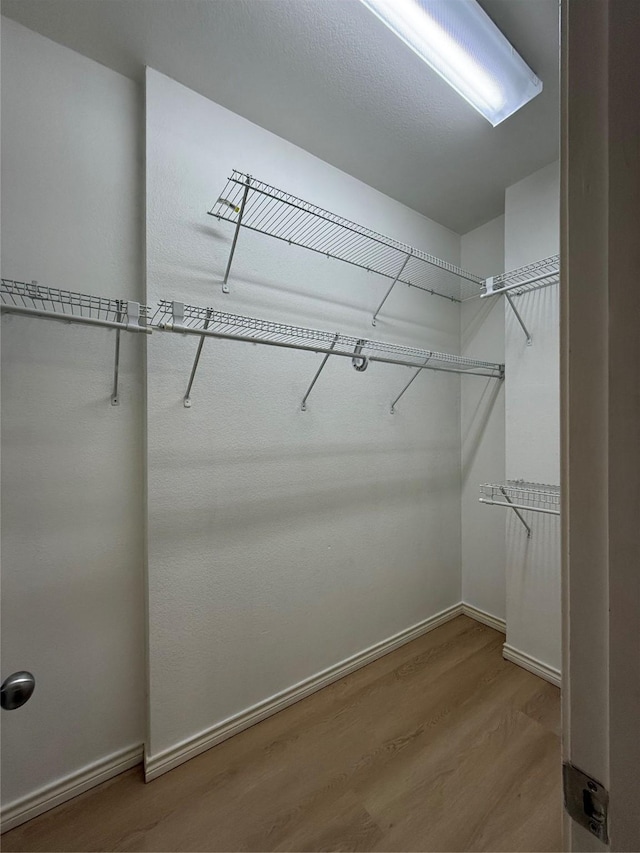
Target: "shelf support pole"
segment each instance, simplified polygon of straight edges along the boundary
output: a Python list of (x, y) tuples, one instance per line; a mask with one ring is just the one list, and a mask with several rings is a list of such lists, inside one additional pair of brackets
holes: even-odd
[(228, 279), (230, 272), (233, 259), (244, 212), (246, 201), (250, 187), (251, 177), (247, 176), (244, 190), (234, 234), (229, 257), (222, 284), (222, 293), (229, 293)]
[(531, 538), (532, 533), (530, 527), (527, 523), (523, 517), (521, 513), (513, 504), (513, 502), (507, 494), (504, 488), (500, 486), (500, 490), (505, 499), (519, 519), (525, 528), (527, 532), (527, 538)]
[[(201, 335), (199, 339), (198, 345), (188, 384), (183, 401), (184, 408), (190, 408), (191, 406), (190, 394), (199, 363), (205, 339), (205, 335)], [(208, 329), (212, 309), (207, 309), (207, 313), (204, 324), (204, 328)]]
[(405, 258), (398, 272), (381, 302), (374, 313), (372, 320), (372, 325), (376, 326), (377, 317), (394, 287), (398, 281), (412, 255), (410, 252)]
[(114, 371), (113, 380), (113, 389), (111, 399), (111, 406), (118, 406), (119, 404), (118, 388), (119, 372), (120, 346), (120, 337), (121, 329), (116, 329), (115, 350)]
[(530, 346), (532, 345), (532, 338), (523, 320), (514, 303), (512, 298), (509, 293), (504, 293), (505, 297), (512, 310), (513, 311), (518, 322), (525, 334), (526, 338), (527, 345)]
[[(307, 411), (306, 402), (316, 382), (324, 368), (331, 353), (326, 353), (319, 368), (313, 378), (302, 400), (301, 407), (301, 411)], [(333, 350), (339, 338), (339, 333), (336, 333), (329, 349)]]
[[(423, 368), (419, 366), (415, 371), (413, 375), (410, 379), (406, 384), (400, 393), (395, 399), (392, 403), (390, 407), (390, 413), (395, 415), (395, 407), (400, 399), (408, 389), (418, 376), (421, 372)], [(424, 365), (426, 366), (430, 359), (430, 357), (424, 361)]]

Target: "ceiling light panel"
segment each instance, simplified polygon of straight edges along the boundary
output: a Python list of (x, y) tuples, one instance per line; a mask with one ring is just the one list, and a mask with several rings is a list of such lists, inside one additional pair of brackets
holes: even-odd
[(542, 91), (542, 83), (475, 0), (361, 0), (373, 13), (495, 127), (527, 103)]

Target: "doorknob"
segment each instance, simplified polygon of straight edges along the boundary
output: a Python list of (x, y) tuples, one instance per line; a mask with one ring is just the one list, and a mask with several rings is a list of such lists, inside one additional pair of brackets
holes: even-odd
[(0, 687), (0, 704), (3, 709), (7, 710), (11, 710), (19, 708), (27, 702), (33, 693), (35, 686), (35, 678), (30, 672), (24, 671), (19, 671), (12, 674), (5, 679)]

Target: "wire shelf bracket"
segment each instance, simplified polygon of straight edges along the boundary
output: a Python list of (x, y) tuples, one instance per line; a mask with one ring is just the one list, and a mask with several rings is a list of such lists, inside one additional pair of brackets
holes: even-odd
[(521, 315), (514, 304), (513, 297), (517, 297), (535, 290), (550, 286), (559, 282), (559, 276), (560, 262), (559, 255), (554, 255), (511, 271), (495, 276), (487, 278), (484, 282), (484, 291), (480, 295), (481, 299), (499, 295), (504, 295), (527, 339), (527, 345), (532, 345), (532, 337)]
[[(301, 411), (307, 411), (307, 400), (312, 390), (324, 368), (330, 356), (331, 352), (329, 352), (324, 355), (322, 362), (312, 380), (301, 402)], [(339, 339), (339, 333), (336, 333), (334, 339), (331, 344), (330, 349), (332, 351)]]
[(116, 329), (114, 361), (113, 384), (110, 400), (112, 406), (119, 406), (120, 335), (122, 331), (133, 332), (152, 333), (147, 324), (148, 308), (137, 302), (114, 299), (58, 289), (40, 285), (36, 282), (27, 283), (2, 278), (0, 288), (0, 307), (3, 312), (73, 323)]
[(507, 507), (514, 512), (527, 531), (527, 537), (531, 538), (532, 533), (531, 528), (522, 515), (522, 511), (528, 511), (558, 516), (560, 515), (560, 490), (558, 486), (547, 484), (534, 483), (521, 480), (510, 480), (505, 483), (491, 484), (481, 484), (480, 489), (480, 494), (479, 502), (489, 505)]
[(390, 279), (392, 283), (372, 318), (374, 326), (379, 313), (396, 284), (400, 282), (454, 302), (460, 302), (468, 296), (479, 294), (484, 283), (483, 279), (450, 263), (337, 215), (237, 170), (233, 170), (220, 196), (208, 213), (219, 220), (235, 224), (235, 230), (223, 285), (225, 291), (240, 228), (245, 228), (350, 264)]
[(157, 330), (200, 336), (199, 348), (194, 361), (184, 402), (187, 409), (191, 406), (190, 394), (197, 371), (202, 343), (206, 337), (238, 341), (317, 353), (325, 356), (302, 400), (301, 409), (306, 412), (307, 400), (330, 356), (350, 358), (356, 372), (363, 372), (372, 363), (383, 363), (416, 368), (420, 371), (426, 369), (450, 373), (481, 376), (497, 379), (504, 378), (504, 365), (401, 345), (363, 339), (338, 333), (288, 325), (272, 321), (221, 312), (209, 307), (192, 306), (173, 301), (161, 300), (150, 324)]

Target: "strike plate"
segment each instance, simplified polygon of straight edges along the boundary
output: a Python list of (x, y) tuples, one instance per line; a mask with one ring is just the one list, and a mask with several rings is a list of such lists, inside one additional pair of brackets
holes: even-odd
[(565, 808), (572, 819), (585, 828), (605, 844), (609, 844), (608, 829), (608, 819), (609, 793), (600, 783), (568, 762), (563, 764), (563, 783)]

